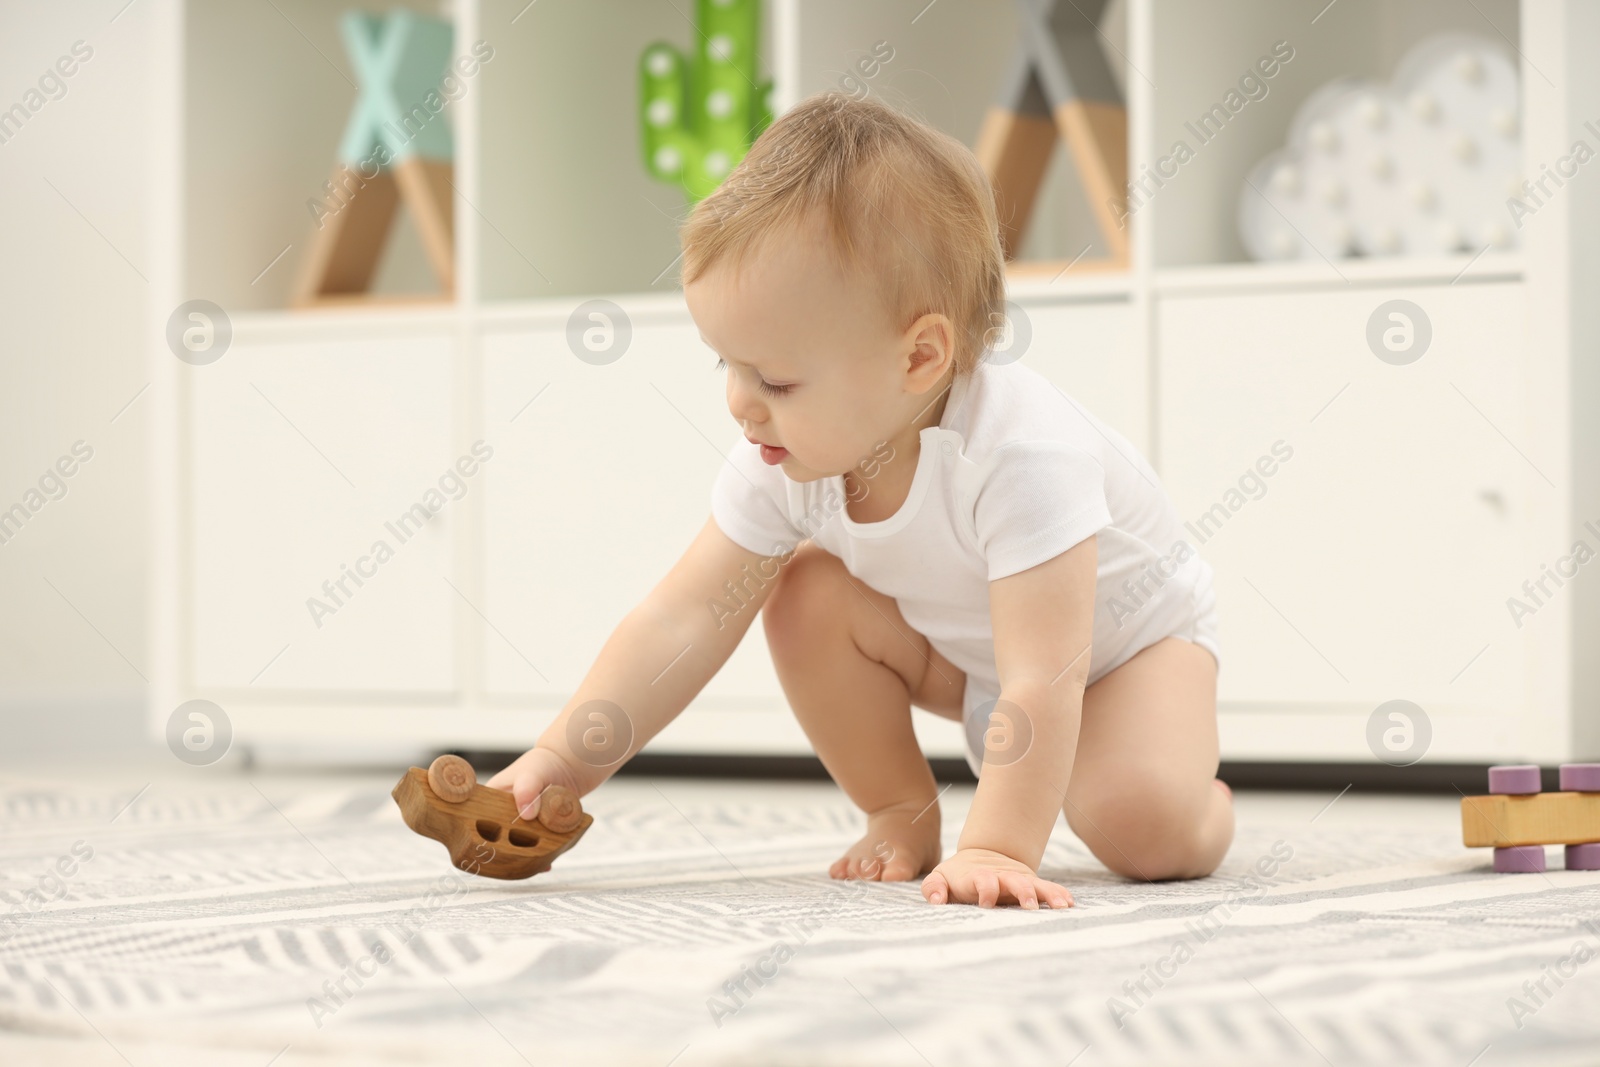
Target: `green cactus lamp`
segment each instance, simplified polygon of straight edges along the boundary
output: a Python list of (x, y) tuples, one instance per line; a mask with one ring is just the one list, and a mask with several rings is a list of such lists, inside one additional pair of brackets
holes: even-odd
[(665, 41), (653, 43), (641, 54), (639, 72), (642, 141), (645, 169), (656, 180), (681, 185), (691, 206), (710, 193), (743, 158), (749, 147), (772, 120), (772, 81), (757, 82), (760, 0), (696, 0), (696, 42), (691, 60)]

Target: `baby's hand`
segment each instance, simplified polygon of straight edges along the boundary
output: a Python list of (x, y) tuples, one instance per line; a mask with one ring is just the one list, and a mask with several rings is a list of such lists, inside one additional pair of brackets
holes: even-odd
[(1069, 891), (1061, 886), (1038, 877), (1028, 866), (998, 852), (983, 849), (969, 848), (960, 850), (936, 867), (921, 883), (922, 893), (930, 903), (976, 903), (981, 907), (994, 907), (999, 901), (1015, 902), (1025, 909), (1037, 910), (1041, 899), (1050, 908), (1072, 907), (1073, 899)]
[(545, 789), (552, 785), (562, 785), (581, 797), (586, 791), (564, 758), (551, 749), (534, 747), (489, 779), (486, 786), (512, 792), (520, 817), (530, 821), (538, 815), (538, 801)]

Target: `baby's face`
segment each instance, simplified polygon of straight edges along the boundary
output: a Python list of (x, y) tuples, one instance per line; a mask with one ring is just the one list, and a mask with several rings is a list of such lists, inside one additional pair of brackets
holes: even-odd
[(684, 288), (687, 304), (704, 340), (726, 364), (726, 393), (729, 410), (748, 438), (765, 445), (762, 458), (779, 465), (792, 480), (809, 481), (846, 472), (871, 455), (877, 443), (899, 435), (938, 395), (937, 380), (943, 374), (910, 370), (927, 323), (906, 328), (894, 322), (865, 277), (846, 274), (833, 262), (820, 226), (769, 237), (747, 256), (736, 273), (720, 262)]

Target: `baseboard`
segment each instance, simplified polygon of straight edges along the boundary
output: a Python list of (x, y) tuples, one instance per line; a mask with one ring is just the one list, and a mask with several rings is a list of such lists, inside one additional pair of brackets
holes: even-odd
[[(1483, 794), (1487, 792), (1487, 764), (1461, 763), (1421, 763), (1406, 767), (1394, 767), (1379, 763), (1315, 763), (1248, 761), (1224, 761), (1217, 775), (1234, 788), (1283, 790), (1338, 791), (1348, 787), (1363, 792), (1437, 793), (1451, 796)], [(1545, 789), (1557, 789), (1557, 770), (1552, 766), (1543, 769)]]
[[(1363, 792), (1441, 793), (1453, 796), (1483, 794), (1487, 789), (1487, 764), (1419, 764), (1407, 767), (1395, 767), (1374, 763), (1327, 763), (1224, 761), (1217, 775), (1236, 789), (1335, 791), (1351, 788)], [(816, 756), (768, 756), (754, 755), (639, 753), (617, 772), (622, 775), (769, 780), (827, 780), (829, 776)], [(957, 758), (934, 758), (929, 761), (938, 782), (970, 783), (976, 780), (964, 760)], [(518, 755), (511, 752), (462, 752), (477, 769), (499, 770)], [(1558, 788), (1556, 768), (1543, 769), (1546, 790)]]

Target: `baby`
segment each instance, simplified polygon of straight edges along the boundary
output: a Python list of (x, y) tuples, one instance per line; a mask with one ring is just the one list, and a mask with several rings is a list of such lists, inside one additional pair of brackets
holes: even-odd
[[(533, 748), (491, 779), (530, 817), (549, 784), (589, 793), (678, 714), (726, 661), (758, 613), (787, 699), (828, 772), (867, 816), (867, 833), (829, 869), (833, 878), (918, 879), (929, 903), (1071, 907), (1068, 889), (1036, 873), (1058, 814), (1110, 870), (1143, 880), (1201, 877), (1215, 870), (1234, 834), (1231, 792), (1218, 779), (1216, 618), (1210, 568), (1186, 542), (1176, 510), (1138, 450), (1038, 373), (994, 353), (995, 325), (1004, 323), (1004, 268), (992, 191), (973, 155), (956, 141), (881, 104), (830, 92), (809, 98), (773, 122), (720, 187), (697, 205), (681, 230), (687, 308), (726, 375), (726, 403), (743, 432), (711, 490), (711, 516), (672, 570), (616, 628), (571, 700)], [(942, 856), (937, 784), (913, 734), (911, 705), (964, 723), (977, 789), (953, 856)]]

